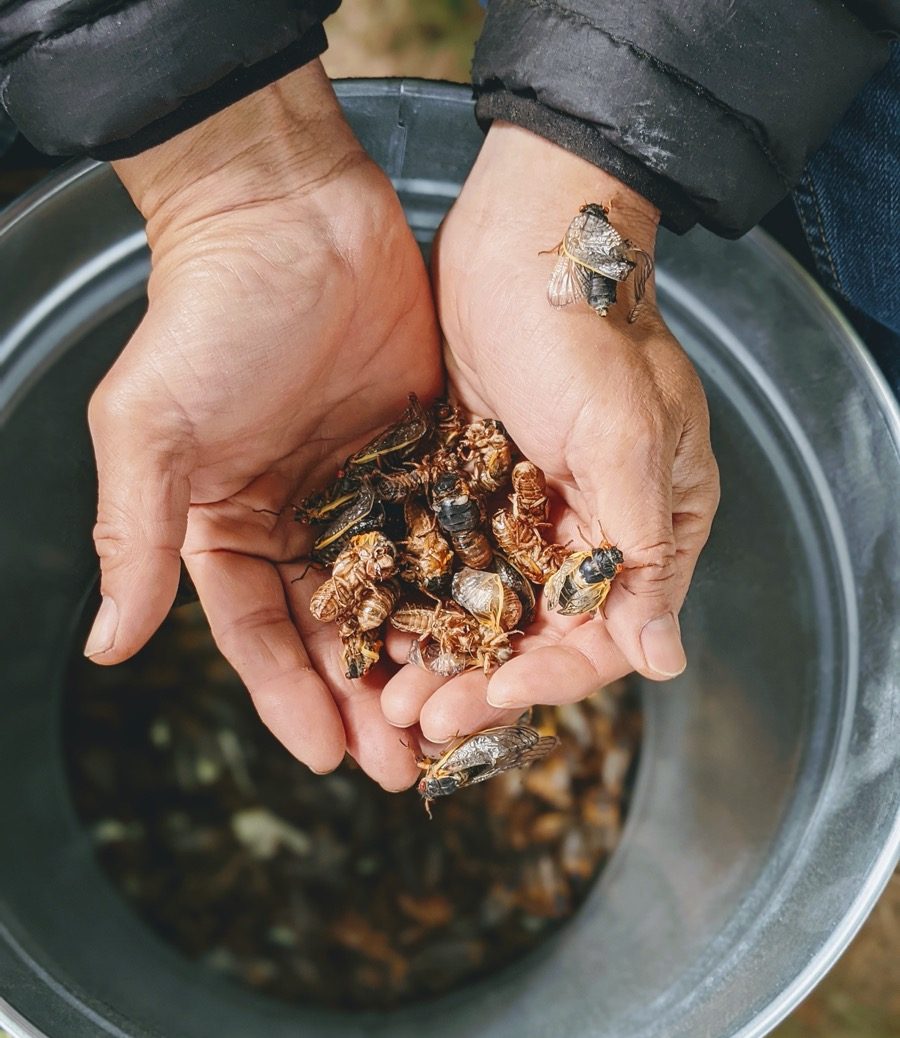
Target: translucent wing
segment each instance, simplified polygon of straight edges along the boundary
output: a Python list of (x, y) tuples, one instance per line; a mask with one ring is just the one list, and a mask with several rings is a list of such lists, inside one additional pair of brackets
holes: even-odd
[(366, 465), (383, 456), (404, 451), (418, 442), (429, 431), (430, 421), (428, 414), (424, 411), (415, 394), (410, 394), (408, 406), (396, 422), (347, 459), (346, 465)]
[(355, 524), (373, 512), (376, 501), (373, 487), (369, 479), (362, 479), (359, 485), (359, 490), (349, 506), (339, 513), (314, 544), (313, 553), (319, 553), (336, 543)]
[(633, 247), (631, 251), (636, 260), (634, 282), (635, 302), (628, 318), (629, 323), (633, 323), (637, 318), (645, 291), (647, 282), (654, 269), (654, 263), (652, 258), (648, 253)]
[(538, 731), (526, 725), (510, 725), (480, 732), (464, 740), (440, 761), (440, 772), (447, 774), (463, 772), (465, 776), (464, 785), (476, 784), (506, 771), (528, 765), (548, 754), (559, 743), (555, 736), (540, 736)]
[(563, 307), (579, 300), (586, 295), (590, 280), (590, 272), (567, 255), (561, 254), (553, 271), (548, 286), (548, 298), (551, 304), (556, 307)]
[(564, 255), (595, 272), (622, 281), (634, 266), (623, 255), (624, 239), (611, 225), (600, 206), (590, 206), (576, 216), (571, 222), (562, 242), (561, 250)]

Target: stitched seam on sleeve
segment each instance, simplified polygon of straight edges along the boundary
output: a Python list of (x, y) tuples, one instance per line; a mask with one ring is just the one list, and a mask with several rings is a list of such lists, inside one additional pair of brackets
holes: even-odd
[(12, 60), (35, 46), (44, 42), (62, 38), (87, 26), (95, 24), (100, 21), (129, 7), (135, 7), (142, 3), (150, 3), (154, 0), (110, 0), (97, 11), (79, 21), (78, 23), (52, 33), (44, 34), (37, 32), (31, 33), (4, 51), (0, 57), (4, 63)]
[(627, 48), (638, 58), (645, 61), (682, 86), (688, 88), (736, 122), (757, 146), (776, 173), (786, 191), (793, 187), (793, 179), (788, 177), (756, 126), (750, 119), (732, 108), (710, 91), (672, 66), (664, 62), (634, 42), (611, 32), (593, 22), (583, 14), (564, 7), (552, 0), (527, 0), (528, 5), (536, 9), (545, 9), (581, 26), (589, 28), (615, 43)]
[[(9, 62), (28, 50), (42, 44), (64, 38), (87, 27), (95, 24), (112, 15), (117, 14), (124, 10), (141, 6), (153, 6), (158, 0), (112, 0), (104, 6), (102, 10), (72, 26), (47, 34), (34, 34), (18, 45), (10, 48), (0, 55), (0, 67)], [(316, 3), (316, 16), (320, 15), (320, 5)]]

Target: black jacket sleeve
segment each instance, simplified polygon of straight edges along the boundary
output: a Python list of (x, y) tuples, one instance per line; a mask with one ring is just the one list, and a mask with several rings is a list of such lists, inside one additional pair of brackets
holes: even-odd
[(748, 230), (795, 185), (810, 154), (818, 147), (864, 85), (888, 60), (887, 31), (900, 23), (897, 4), (868, 0), (845, 4), (835, 0), (656, 0), (638, 3), (630, 0), (490, 0), (485, 25), (476, 49), (473, 71), (479, 121), (484, 125), (497, 118), (524, 126), (597, 164), (637, 190), (661, 209), (665, 225), (682, 232), (698, 221), (723, 236), (736, 237)]
[(327, 47), (321, 21), (338, 7), (340, 0), (0, 0), (0, 101), (26, 138), (47, 154), (88, 154), (107, 159), (131, 156), (178, 133), (318, 56)]

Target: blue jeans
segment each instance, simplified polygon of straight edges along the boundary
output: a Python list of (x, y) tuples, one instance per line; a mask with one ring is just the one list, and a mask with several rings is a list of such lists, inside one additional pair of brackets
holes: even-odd
[(900, 395), (900, 41), (892, 44), (890, 62), (864, 88), (821, 148), (811, 158), (792, 196), (823, 283), (842, 300), (849, 304), (848, 314), (884, 371), (896, 394)]

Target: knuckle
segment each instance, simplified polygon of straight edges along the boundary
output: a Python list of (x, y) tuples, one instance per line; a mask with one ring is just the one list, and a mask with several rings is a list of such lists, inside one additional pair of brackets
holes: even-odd
[(150, 554), (180, 560), (180, 549), (172, 540), (171, 522), (152, 524), (149, 528), (146, 522), (130, 516), (123, 510), (115, 510), (107, 505), (102, 508), (93, 529), (93, 539), (96, 552), (106, 572), (138, 564)]
[(678, 553), (673, 536), (669, 535), (652, 543), (648, 543), (630, 550), (625, 556), (625, 569), (639, 578), (641, 587), (648, 591), (655, 588), (663, 589), (673, 581), (677, 570), (678, 560)]
[(129, 393), (121, 381), (115, 378), (112, 374), (108, 374), (95, 389), (88, 402), (88, 422), (92, 433), (101, 432), (108, 426), (121, 424), (125, 420), (129, 421), (133, 418), (134, 406)]
[(93, 539), (96, 551), (105, 569), (115, 568), (121, 566), (129, 561), (133, 554), (131, 546), (133, 542), (129, 534), (128, 527), (123, 521), (99, 517), (93, 529)]

